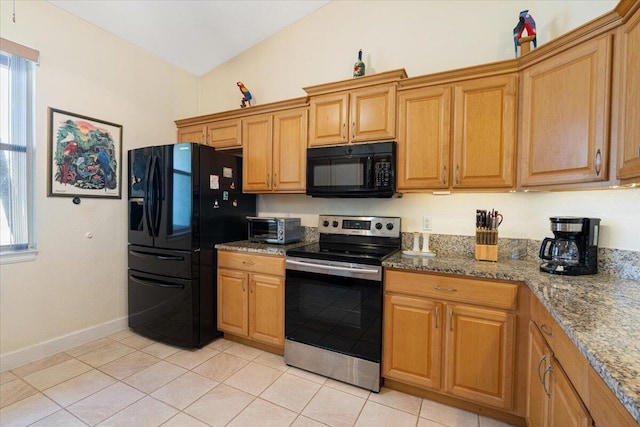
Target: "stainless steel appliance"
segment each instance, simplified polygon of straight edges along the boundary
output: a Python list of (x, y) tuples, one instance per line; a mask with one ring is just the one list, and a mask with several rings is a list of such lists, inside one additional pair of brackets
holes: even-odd
[(395, 191), (396, 177), (396, 142), (391, 142), (362, 144), (342, 146), (314, 148), (307, 150), (307, 178), (306, 193), (314, 197), (366, 197), (383, 198), (397, 195)]
[(263, 217), (247, 217), (248, 223), (248, 230), (249, 240), (253, 242), (276, 244), (286, 244), (296, 242), (302, 240), (301, 218)]
[(400, 217), (343, 216), (319, 215), (319, 242), (287, 251), (286, 261), (285, 314), (285, 362), (290, 365), (375, 391), (380, 391), (383, 284), (382, 261), (400, 249)]
[(241, 194), (242, 158), (216, 152), (213, 148), (191, 143), (129, 149), (128, 204), (129, 209), (128, 250), (128, 320), (130, 328), (142, 335), (171, 344), (186, 347), (202, 346), (219, 334), (216, 325), (216, 266), (215, 243), (247, 239), (247, 215), (255, 215), (255, 196)]
[(539, 270), (554, 274), (575, 275), (597, 274), (597, 256), (600, 218), (566, 217), (551, 217), (550, 222), (555, 238), (545, 238), (540, 249), (539, 255), (543, 261)]

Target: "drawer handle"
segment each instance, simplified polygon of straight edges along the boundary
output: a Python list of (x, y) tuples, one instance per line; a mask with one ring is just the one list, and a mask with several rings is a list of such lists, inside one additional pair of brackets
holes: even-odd
[(549, 390), (547, 390), (546, 381), (546, 376), (551, 370), (552, 372), (552, 366), (550, 363), (545, 370), (543, 374), (542, 383), (545, 393), (548, 396), (546, 397), (551, 397), (551, 394)]
[(242, 261), (242, 264), (249, 266), (251, 266), (255, 264), (253, 261)]
[(601, 151), (599, 148), (596, 153), (595, 162), (595, 166), (596, 176), (600, 176), (602, 160), (602, 156)]
[(553, 337), (553, 335), (552, 331), (549, 326), (545, 323), (540, 326), (540, 329), (547, 335), (551, 337)]
[(438, 291), (449, 292), (456, 292), (459, 291), (455, 288), (443, 288), (438, 285), (434, 285), (433, 288), (434, 289)]

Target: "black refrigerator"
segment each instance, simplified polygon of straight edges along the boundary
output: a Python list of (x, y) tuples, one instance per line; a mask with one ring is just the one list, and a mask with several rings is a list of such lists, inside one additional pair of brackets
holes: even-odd
[(141, 335), (170, 344), (190, 348), (202, 346), (220, 334), (217, 330), (216, 254), (214, 244), (247, 239), (247, 216), (254, 216), (256, 211), (255, 195), (242, 194), (242, 158), (217, 151), (210, 147), (191, 142), (134, 149), (128, 151), (128, 322), (130, 328)]

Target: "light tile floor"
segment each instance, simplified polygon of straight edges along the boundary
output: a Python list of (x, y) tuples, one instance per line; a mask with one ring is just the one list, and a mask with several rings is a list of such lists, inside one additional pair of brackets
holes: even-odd
[(320, 426), (467, 427), (508, 427), (507, 424), (421, 398), (384, 388), (377, 394), (285, 365), (282, 357), (223, 339), (218, 339), (201, 349), (189, 351), (158, 343), (126, 330), (0, 374), (0, 426), (123, 426), (148, 427), (234, 426), (238, 427), (275, 426), (309, 427)]

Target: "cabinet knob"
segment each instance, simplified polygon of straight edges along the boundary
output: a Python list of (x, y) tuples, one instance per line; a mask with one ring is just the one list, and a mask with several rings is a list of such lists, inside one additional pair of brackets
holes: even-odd
[(277, 174), (278, 173), (274, 174), (273, 183), (273, 187), (276, 188), (278, 184)]
[(435, 312), (435, 328), (438, 329), (439, 310), (439, 307), (436, 307)]
[(442, 174), (441, 180), (442, 184), (446, 184), (446, 165), (443, 165)]
[(355, 121), (353, 122), (352, 123), (352, 140), (355, 139), (355, 131), (356, 125)]
[(459, 165), (456, 165), (455, 179), (455, 183), (458, 184), (459, 184)]
[(342, 130), (342, 139), (345, 140), (346, 140), (346, 123), (343, 123)]

